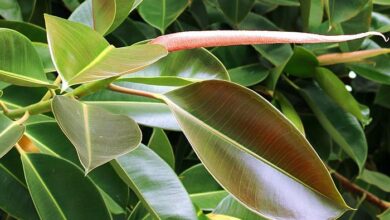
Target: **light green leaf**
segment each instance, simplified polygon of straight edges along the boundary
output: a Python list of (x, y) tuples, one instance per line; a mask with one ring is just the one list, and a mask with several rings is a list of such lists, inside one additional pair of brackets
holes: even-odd
[(35, 205), (39, 214), (42, 219), (99, 219), (106, 220), (111, 218), (102, 198), (98, 190), (89, 178), (84, 176), (82, 170), (75, 165), (66, 160), (56, 157), (44, 154), (31, 154), (23, 153), (21, 156), (25, 175), (28, 187)]
[(149, 24), (158, 29), (164, 34), (166, 28), (176, 20), (179, 16), (186, 8), (189, 2), (188, 0), (143, 0), (139, 6), (138, 10), (142, 18)]
[[(119, 156), (129, 152), (137, 147), (140, 143), (142, 134), (137, 124), (131, 119), (126, 116), (112, 114), (100, 108), (83, 104), (73, 99), (63, 96), (57, 96), (53, 99), (52, 106), (53, 113), (58, 123), (65, 134), (76, 148), (80, 161), (85, 169), (86, 173), (99, 166)], [(111, 135), (114, 130), (116, 135)]]
[(2, 158), (8, 151), (12, 149), (12, 148), (19, 140), (22, 136), (25, 130), (25, 127), (17, 122), (18, 121), (13, 121), (8, 118), (4, 115), (0, 113), (0, 158)]
[(157, 219), (197, 219), (196, 216), (195, 210), (187, 193), (174, 172), (160, 157), (151, 150), (143, 145), (140, 145), (137, 149), (127, 154), (120, 157), (112, 163), (114, 167), (122, 178), (130, 187), (134, 191), (153, 217)]
[(25, 219), (38, 220), (39, 218), (28, 190), (23, 176), (23, 172), (20, 161), (20, 158), (16, 150), (11, 151), (5, 156), (1, 158), (0, 163), (0, 182), (2, 183), (0, 189), (0, 208), (13, 217), (17, 219)]
[(23, 20), (20, 6), (17, 0), (0, 0), (0, 16), (7, 20), (20, 21), (22, 21)]
[(390, 209), (388, 209), (379, 215), (378, 216), (379, 219), (382, 220), (388, 220), (390, 217)]
[(203, 210), (210, 211), (214, 210), (221, 201), (223, 199), (230, 194), (224, 190), (219, 190), (221, 191), (215, 191), (200, 193), (196, 193), (190, 194), (190, 197), (193, 203), (198, 207)]
[(233, 25), (236, 25), (240, 23), (248, 14), (252, 8), (254, 4), (255, 0), (218, 0), (219, 6), (228, 19), (232, 22)]
[[(326, 168), (316, 153), (299, 131), (267, 101), (252, 91), (240, 86), (223, 81), (211, 80), (192, 84), (165, 94), (161, 97), (169, 106), (200, 160), (221, 185), (226, 190), (259, 214), (271, 218), (294, 218), (299, 219), (306, 218), (319, 219), (334, 218), (342, 214), (348, 207), (337, 190)], [(306, 212), (309, 205), (311, 212)]]
[(302, 20), (305, 32), (306, 31), (307, 32), (316, 28), (321, 24), (323, 18), (324, 8), (323, 0), (300, 0), (300, 5)]
[(39, 56), (43, 66), (46, 73), (53, 72), (57, 71), (56, 70), (51, 58), (50, 51), (48, 45), (44, 43), (41, 43), (33, 42), (33, 45)]
[(378, 187), (379, 188), (386, 192), (390, 192), (390, 177), (386, 175), (375, 171), (371, 171), (366, 169), (364, 169), (362, 173), (359, 177), (359, 179), (361, 179), (368, 183)]
[[(137, 71), (155, 62), (168, 54), (164, 46), (147, 44), (120, 48), (115, 48), (109, 44), (101, 35), (82, 24), (69, 21), (49, 15), (45, 15), (49, 44), (54, 64), (62, 79), (62, 90), (68, 88), (68, 86), (83, 83), (109, 78)], [(72, 65), (68, 65), (71, 61)]]
[(350, 92), (347, 91), (344, 84), (334, 73), (329, 70), (325, 68), (316, 68), (315, 71), (314, 77), (317, 82), (327, 95), (342, 108), (347, 112), (352, 114), (364, 124), (368, 124), (370, 120), (369, 117), (364, 116), (358, 102), (355, 99)]
[(226, 196), (220, 203), (212, 213), (228, 215), (242, 219), (253, 220), (264, 220), (266, 219), (258, 215), (241, 204), (231, 196)]
[(148, 144), (149, 147), (163, 159), (163, 160), (169, 164), (172, 169), (176, 168), (175, 167), (175, 159), (172, 146), (167, 136), (164, 131), (164, 130), (158, 128), (154, 128)]
[(289, 119), (302, 134), (303, 135), (305, 135), (305, 130), (303, 126), (303, 124), (300, 118), (300, 117), (289, 100), (281, 93), (280, 92), (276, 92), (275, 95), (275, 97), (280, 105), (281, 111), (286, 117), (288, 119)]
[(0, 64), (0, 80), (6, 82), (22, 86), (39, 87), (44, 86), (52, 88), (56, 87), (48, 82), (42, 65), (40, 59), (31, 42), (28, 38), (13, 30), (0, 28), (0, 60), (2, 61)]
[(231, 80), (231, 81), (239, 84), (245, 86), (250, 86), (255, 85), (259, 83), (265, 79), (268, 75), (269, 74), (269, 70), (262, 65), (257, 63), (253, 64), (251, 64), (231, 69), (228, 70)]
[(313, 83), (306, 83), (301, 90), (301, 94), (308, 104), (325, 130), (330, 134), (333, 139), (357, 164), (359, 168), (361, 172), (367, 157), (367, 144), (364, 132), (357, 119), (351, 114), (344, 111), (317, 86)]
[[(27, 125), (25, 135), (39, 150), (40, 152), (69, 160), (78, 166), (82, 168), (82, 166), (79, 161), (77, 154), (72, 144), (63, 133), (55, 121), (50, 122), (44, 122)], [(116, 174), (110, 164), (105, 164), (89, 173), (88, 176), (94, 182), (98, 188), (110, 210), (110, 211), (123, 212), (127, 204), (128, 196), (128, 187)]]

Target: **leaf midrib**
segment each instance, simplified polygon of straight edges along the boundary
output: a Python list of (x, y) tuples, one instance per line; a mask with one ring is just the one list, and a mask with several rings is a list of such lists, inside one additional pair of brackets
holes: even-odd
[[(322, 196), (332, 202), (333, 202), (333, 199), (313, 188), (290, 174), (262, 157), (259, 156), (250, 150), (244, 147), (240, 144), (234, 140), (225, 135), (219, 131), (213, 128), (196, 117), (183, 109), (179, 106), (173, 102), (167, 97), (163, 95), (163, 99), (177, 107), (178, 110), (182, 112), (186, 115), (198, 122), (205, 127), (210, 129), (211, 132), (217, 136), (221, 138), (226, 138), (226, 140), (235, 146), (240, 150), (251, 155), (277, 170), (294, 180), (299, 183), (303, 185), (312, 191)], [(181, 124), (179, 121), (178, 119), (178, 123)], [(226, 190), (230, 192), (230, 191), (226, 189)]]

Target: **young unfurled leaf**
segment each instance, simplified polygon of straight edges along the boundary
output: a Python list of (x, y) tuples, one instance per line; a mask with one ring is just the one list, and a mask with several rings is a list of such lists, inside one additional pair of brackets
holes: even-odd
[(126, 74), (139, 70), (155, 62), (168, 54), (163, 46), (149, 44), (132, 46), (120, 48), (115, 48), (108, 43), (101, 35), (84, 25), (49, 15), (45, 15), (46, 25), (50, 49), (53, 61), (62, 79), (62, 90), (66, 89), (71, 85), (79, 84), (108, 78)]
[(121, 177), (137, 195), (144, 205), (149, 211), (152, 216), (157, 219), (197, 219), (196, 216), (195, 210), (188, 195), (180, 181), (169, 165), (150, 149), (141, 144), (137, 149), (120, 157), (112, 163), (116, 171)]
[(22, 136), (25, 130), (25, 126), (21, 125), (16, 122), (11, 120), (4, 115), (0, 113), (0, 158), (2, 158), (19, 140)]
[[(205, 166), (224, 188), (239, 200), (260, 215), (270, 218), (321, 219), (335, 218), (349, 209), (336, 188), (326, 168), (314, 150), (300, 132), (288, 121), (270, 104), (257, 94), (243, 87), (223, 81), (211, 80), (197, 83), (163, 94), (162, 99), (167, 103), (177, 119), (183, 131), (199, 158)], [(310, 213), (306, 208), (310, 206)]]
[(68, 161), (60, 158), (45, 154), (27, 153), (23, 153), (21, 156), (27, 184), (39, 216), (43, 219), (56, 219), (60, 220), (73, 219), (99, 219), (104, 220), (111, 219), (110, 215), (98, 190), (91, 180), (83, 175), (82, 170), (75, 165)]
[(21, 86), (36, 87), (46, 87), (55, 88), (56, 86), (51, 84), (47, 79), (40, 59), (30, 40), (21, 34), (13, 30), (0, 28), (0, 80), (6, 82)]
[(73, 99), (63, 96), (56, 96), (53, 101), (52, 106), (53, 112), (58, 123), (65, 134), (76, 148), (79, 158), (87, 173), (93, 169), (107, 162), (133, 150), (138, 146), (141, 140), (141, 132), (137, 124), (131, 119), (126, 116), (112, 114), (100, 108), (83, 104)]

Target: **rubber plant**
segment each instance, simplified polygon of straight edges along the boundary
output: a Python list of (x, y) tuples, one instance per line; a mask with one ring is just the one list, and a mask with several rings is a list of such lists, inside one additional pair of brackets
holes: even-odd
[(370, 113), (372, 102), (357, 98), (345, 86), (352, 80), (342, 75), (348, 73), (360, 80), (351, 86), (367, 94), (374, 91), (376, 105), (383, 106), (379, 111), (389, 107), (389, 49), (379, 47), (389, 40), (383, 34), (390, 23), (380, 12), (386, 13), (386, 1), (359, 0), (352, 4), (332, 1), (305, 0), (300, 1), (208, 0), (136, 0), (34, 1), (0, 1), (0, 55), (0, 107), (0, 215), (4, 219), (295, 219), (375, 218), (388, 219), (389, 178), (373, 157), (379, 152), (389, 156), (389, 141), (377, 136), (377, 144), (384, 143), (387, 148), (369, 149), (367, 142), (371, 130), (377, 131), (382, 125), (389, 136), (388, 121), (380, 121), (386, 114)]

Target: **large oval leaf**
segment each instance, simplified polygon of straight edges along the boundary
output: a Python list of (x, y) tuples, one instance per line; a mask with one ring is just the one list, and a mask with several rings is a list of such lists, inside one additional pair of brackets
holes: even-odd
[(101, 35), (84, 25), (79, 23), (74, 22), (48, 15), (45, 15), (48, 39), (53, 61), (62, 79), (62, 90), (66, 89), (71, 85), (89, 82), (117, 76), (137, 71), (155, 62), (168, 54), (164, 46), (147, 44), (143, 45), (138, 45), (120, 48), (115, 48), (108, 43)]
[(84, 176), (82, 170), (70, 162), (60, 158), (44, 154), (30, 154), (24, 153), (21, 155), (26, 179), (31, 195), (40, 217), (43, 219), (98, 219), (106, 220), (111, 218), (102, 198), (97, 189), (89, 178)]
[[(259, 214), (271, 218), (318, 219), (336, 218), (349, 208), (337, 190), (326, 168), (314, 150), (298, 130), (269, 103), (252, 91), (237, 85), (222, 81), (211, 80), (193, 84), (165, 94), (162, 98), (169, 106), (178, 120), (183, 131), (200, 159), (205, 166), (224, 188), (242, 202)], [(306, 208), (310, 206), (310, 213)]]
[(160, 30), (163, 33), (168, 26), (175, 21), (180, 14), (184, 11), (187, 6), (189, 2), (188, 0), (143, 0), (139, 7), (139, 12), (141, 16), (146, 22)]
[(16, 122), (11, 120), (1, 113), (0, 115), (0, 158), (2, 158), (18, 141), (22, 136), (25, 129), (25, 127)]
[(142, 145), (140, 145), (137, 149), (129, 153), (118, 158), (113, 164), (114, 167), (122, 178), (137, 195), (153, 216), (157, 219), (197, 219), (196, 216), (195, 210), (187, 193), (174, 172), (167, 164), (150, 149)]
[(0, 64), (0, 80), (6, 82), (22, 86), (31, 86), (29, 87), (45, 86), (54, 88), (57, 87), (49, 83), (45, 75), (44, 70), (39, 57), (32, 44), (30, 40), (24, 36), (17, 32), (9, 29), (0, 28), (0, 58), (2, 62)]
[[(138, 146), (141, 140), (141, 132), (137, 124), (131, 119), (126, 116), (112, 114), (98, 107), (89, 106), (70, 98), (62, 96), (57, 96), (53, 99), (52, 106), (53, 112), (58, 123), (63, 131), (76, 148), (79, 158), (87, 173), (93, 169), (119, 156), (129, 152)], [(116, 132), (114, 136), (112, 132)]]

